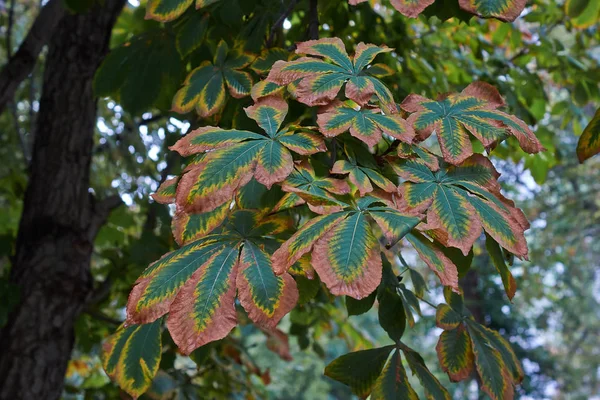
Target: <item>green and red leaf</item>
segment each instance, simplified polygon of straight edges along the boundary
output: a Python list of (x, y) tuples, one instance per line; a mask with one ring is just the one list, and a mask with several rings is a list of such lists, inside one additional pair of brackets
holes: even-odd
[(596, 154), (600, 153), (600, 107), (584, 130), (578, 142), (577, 149), (577, 155), (580, 162), (581, 163)]
[(223, 248), (196, 270), (181, 289), (171, 306), (167, 321), (167, 325), (172, 338), (182, 352), (187, 355), (197, 348), (207, 343), (224, 338), (237, 324), (235, 305), (236, 287), (235, 283), (238, 266), (238, 250), (237, 246)]
[(246, 241), (242, 250), (236, 284), (240, 302), (252, 320), (257, 324), (269, 329), (273, 329), (284, 315), (291, 311), (298, 301), (298, 290), (294, 280), (287, 272), (278, 277), (274, 274), (270, 258), (268, 254), (250, 241)]
[(224, 204), (207, 213), (195, 214), (189, 214), (181, 210), (176, 212), (172, 221), (172, 229), (175, 240), (179, 245), (184, 245), (202, 238), (221, 225), (226, 218), (230, 210), (229, 204), (225, 203)]
[(372, 233), (366, 217), (361, 213), (354, 213), (338, 223), (316, 242), (312, 254), (312, 263), (320, 278), (334, 295), (346, 295), (358, 299), (366, 297), (374, 291), (381, 281), (382, 268), (379, 245), (377, 239)]
[(471, 376), (474, 363), (474, 356), (469, 336), (464, 326), (460, 325), (455, 329), (443, 331), (440, 337), (436, 349), (439, 361), (443, 371), (447, 373), (451, 381), (458, 382), (466, 379)]
[(161, 342), (161, 319), (152, 323), (143, 325), (135, 325), (119, 328), (116, 333), (109, 337), (103, 346), (102, 359), (103, 367), (109, 377), (115, 381), (121, 388), (135, 399), (144, 393), (150, 386), (159, 368), (162, 347)]
[(371, 399), (376, 400), (399, 399), (414, 400), (418, 400), (418, 396), (414, 390), (410, 385), (406, 372), (402, 364), (402, 360), (399, 350), (396, 350), (374, 384), (371, 395)]
[(163, 182), (154, 194), (150, 196), (157, 202), (163, 204), (171, 204), (175, 202), (177, 184), (179, 180), (179, 176), (174, 178), (168, 179)]

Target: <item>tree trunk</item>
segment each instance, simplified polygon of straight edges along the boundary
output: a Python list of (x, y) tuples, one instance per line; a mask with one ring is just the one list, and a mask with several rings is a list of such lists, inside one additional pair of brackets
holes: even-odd
[(109, 213), (110, 203), (96, 202), (89, 192), (89, 177), (96, 118), (96, 102), (92, 89), (93, 76), (107, 50), (112, 27), (126, 0), (105, 0), (85, 14), (65, 15), (56, 27), (50, 44), (45, 68), (44, 81), (32, 158), (30, 179), (25, 197), (10, 281), (20, 288), (20, 303), (11, 314), (7, 324), (0, 333), (0, 400), (35, 399), (57, 399), (61, 396), (66, 368), (74, 342), (74, 322), (83, 309), (92, 288), (90, 265), (94, 237)]

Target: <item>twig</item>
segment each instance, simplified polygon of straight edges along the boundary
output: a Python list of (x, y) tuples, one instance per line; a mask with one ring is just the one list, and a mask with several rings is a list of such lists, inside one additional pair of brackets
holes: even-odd
[(315, 40), (319, 39), (319, 30), (318, 7), (318, 0), (310, 0), (309, 7), (309, 15), (308, 38), (310, 40)]
[(299, 0), (291, 0), (288, 6), (282, 13), (279, 17), (273, 24), (271, 28), (269, 36), (266, 43), (267, 48), (273, 47), (272, 46), (276, 31), (278, 30), (285, 20), (290, 14), (293, 11)]
[(92, 318), (105, 322), (118, 326), (122, 324), (122, 321), (112, 318), (98, 311), (94, 310), (88, 310), (90, 309), (86, 310), (85, 309), (85, 313), (92, 317)]

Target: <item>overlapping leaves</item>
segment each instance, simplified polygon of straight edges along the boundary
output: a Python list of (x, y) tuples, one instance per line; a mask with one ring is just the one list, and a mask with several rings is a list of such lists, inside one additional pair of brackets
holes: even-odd
[(414, 132), (411, 126), (397, 114), (383, 114), (378, 108), (353, 108), (338, 101), (335, 101), (319, 113), (317, 120), (320, 130), (324, 136), (331, 137), (337, 136), (344, 132), (349, 131), (351, 135), (362, 141), (371, 147), (375, 146), (382, 138), (382, 133), (410, 144), (414, 136)]
[(285, 180), (290, 174), (294, 167), (291, 151), (303, 155), (308, 155), (325, 150), (324, 142), (320, 137), (301, 127), (290, 126), (279, 130), (288, 110), (287, 102), (274, 96), (262, 99), (253, 106), (246, 109), (247, 114), (265, 131), (266, 135), (261, 135), (253, 132), (238, 130), (225, 130), (215, 127), (206, 127), (198, 129), (176, 143), (172, 148), (185, 156), (196, 154), (204, 155), (198, 162), (183, 175), (177, 187), (177, 204), (183, 210), (189, 213), (195, 213), (211, 211), (232, 199), (238, 189), (249, 182), (253, 177), (259, 182), (269, 188), (274, 184)]
[[(369, 220), (374, 220), (384, 233), (390, 243), (395, 244), (407, 234), (420, 222), (420, 218), (405, 215), (392, 208), (383, 205), (374, 198), (366, 197), (360, 199), (353, 205), (346, 205), (342, 211), (316, 217), (305, 224), (273, 254), (273, 268), (278, 275), (284, 273), (305, 254), (311, 253), (311, 263), (321, 279), (334, 295), (345, 295), (358, 299), (364, 298), (373, 292), (381, 282), (382, 272), (382, 265), (380, 253), (380, 246)], [(304, 193), (296, 192), (301, 198)], [(308, 195), (307, 202), (312, 199)]]
[(250, 95), (253, 83), (252, 75), (243, 69), (251, 63), (254, 57), (238, 48), (230, 49), (226, 42), (222, 40), (218, 45), (212, 62), (204, 61), (187, 76), (182, 87), (175, 95), (173, 99), (173, 110), (179, 113), (187, 113), (195, 108), (200, 116), (207, 117), (216, 114), (222, 110), (225, 105), (227, 98), (226, 88), (230, 95), (235, 98), (242, 98)]
[(292, 222), (285, 216), (264, 217), (259, 213), (240, 210), (232, 213), (223, 226), (218, 231), (186, 245), (168, 254), (148, 267), (137, 281), (131, 293), (127, 307), (127, 324), (148, 324), (168, 313), (167, 326), (175, 343), (186, 354), (205, 344), (225, 337), (237, 324), (235, 305), (236, 291), (239, 301), (252, 320), (260, 326), (271, 329), (294, 307), (299, 296), (294, 279), (287, 273), (276, 276), (273, 272), (270, 256), (267, 249), (277, 245), (272, 237), (290, 228)]
[[(459, 0), (459, 4), (462, 9), (470, 13), (483, 18), (495, 18), (504, 21), (514, 21), (522, 12), (526, 4), (526, 0)], [(433, 4), (436, 0), (389, 0), (394, 8), (407, 17), (415, 18), (419, 15), (429, 6)], [(367, 0), (349, 0), (349, 4), (354, 5), (369, 1)]]
[(481, 233), (482, 228), (504, 248), (519, 257), (526, 258), (528, 250), (523, 232), (530, 226), (520, 209), (515, 208), (513, 203), (502, 195), (497, 180), (498, 174), (488, 160), (478, 154), (470, 158), (460, 166), (447, 166), (435, 172), (418, 160), (401, 161), (393, 166), (396, 172), (406, 180), (399, 188), (402, 208), (407, 211), (418, 214), (425, 211), (427, 216), (427, 228), (442, 245), (459, 248), (466, 256)]
[[(325, 375), (349, 386), (358, 397), (365, 398), (370, 394), (372, 399), (382, 400), (393, 399), (418, 399), (417, 395), (409, 382), (406, 371), (403, 365), (401, 351), (404, 355), (412, 372), (418, 379), (423, 387), (428, 399), (451, 399), (450, 395), (428, 368), (419, 354), (401, 343), (397, 346), (391, 346), (355, 352), (344, 355), (331, 362), (325, 369)], [(393, 351), (392, 357), (388, 355)]]
[(413, 113), (409, 119), (422, 140), (426, 138), (435, 130), (444, 159), (448, 162), (457, 165), (473, 154), (469, 133), (476, 137), (485, 147), (493, 147), (510, 135), (516, 137), (522, 149), (529, 153), (535, 153), (543, 150), (542, 145), (527, 125), (517, 118), (498, 110), (505, 102), (494, 87), (484, 82), (476, 82), (471, 84), (460, 93), (449, 95), (445, 98), (435, 101), (413, 94), (408, 96), (401, 105), (404, 110)]
[[(391, 71), (388, 67), (382, 64), (376, 64), (367, 69), (367, 67), (378, 54), (393, 50), (386, 47), (380, 47), (370, 44), (358, 43), (354, 57), (350, 58), (342, 41), (338, 38), (328, 38), (298, 43), (296, 53), (315, 57), (304, 57), (291, 61), (277, 61), (273, 66), (266, 80), (281, 85), (287, 85), (301, 78), (294, 93), (299, 101), (310, 106), (319, 105), (326, 105), (332, 102), (345, 84), (345, 96), (360, 105), (365, 105), (374, 95), (378, 98), (382, 108), (391, 112), (398, 111), (391, 93), (377, 77), (389, 75)], [(317, 57), (324, 57), (329, 62)]]
[(436, 324), (445, 331), (440, 336), (436, 349), (442, 369), (447, 372), (451, 380), (457, 382), (469, 378), (475, 367), (481, 379), (483, 390), (494, 400), (513, 398), (514, 394), (514, 386), (522, 381), (524, 374), (518, 361), (508, 342), (497, 332), (487, 328), (474, 321), (464, 307), (461, 301), (454, 300), (449, 296), (456, 297), (460, 295), (446, 293), (446, 300), (451, 305), (441, 304), (438, 308), (436, 316)]

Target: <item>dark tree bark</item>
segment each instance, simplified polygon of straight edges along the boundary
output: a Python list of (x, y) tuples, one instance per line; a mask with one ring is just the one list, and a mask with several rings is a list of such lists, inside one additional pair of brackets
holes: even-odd
[(44, 46), (50, 39), (57, 24), (65, 13), (61, 0), (50, 0), (41, 10), (27, 35), (21, 44), (18, 50), (10, 59), (7, 64), (0, 72), (0, 114), (4, 110), (5, 106), (13, 99), (15, 92), (20, 84), (33, 70), (40, 52)]
[(63, 16), (54, 31), (45, 67), (44, 80), (32, 157), (30, 179), (26, 193), (10, 281), (20, 288), (21, 302), (11, 314), (8, 323), (0, 333), (0, 400), (35, 399), (58, 399), (61, 395), (66, 368), (74, 342), (74, 321), (84, 308), (92, 288), (90, 265), (94, 237), (118, 199), (97, 202), (89, 192), (89, 177), (96, 117), (96, 102), (92, 89), (92, 80), (97, 67), (108, 50), (108, 43), (113, 25), (126, 0), (105, 0), (85, 14)]

